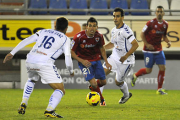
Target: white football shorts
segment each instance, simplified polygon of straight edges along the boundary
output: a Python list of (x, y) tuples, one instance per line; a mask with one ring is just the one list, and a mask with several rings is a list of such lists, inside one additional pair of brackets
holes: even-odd
[[(108, 61), (108, 63), (112, 66), (112, 70), (110, 70), (116, 73), (116, 80), (119, 82), (123, 82), (127, 76), (133, 65), (131, 64), (123, 64), (115, 60), (114, 60), (112, 56), (111, 56), (107, 59)], [(104, 64), (106, 63), (103, 63), (103, 67), (107, 69), (106, 65)]]
[(43, 84), (54, 83), (61, 83), (63, 82), (61, 77), (55, 65), (43, 65), (39, 64), (27, 63), (26, 61), (26, 66), (28, 75), (28, 79), (31, 80), (38, 81), (41, 76), (41, 81)]

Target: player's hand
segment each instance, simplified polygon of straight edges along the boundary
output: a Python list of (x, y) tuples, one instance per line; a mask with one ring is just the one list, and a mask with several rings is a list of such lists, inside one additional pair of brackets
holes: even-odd
[(8, 53), (5, 57), (3, 61), (3, 63), (5, 63), (13, 58), (13, 55), (10, 53)]
[(153, 45), (149, 44), (147, 44), (146, 47), (150, 50), (154, 50), (154, 49)]
[(107, 62), (105, 63), (107, 68), (110, 70), (112, 69), (112, 66)]
[(120, 59), (120, 60), (122, 63), (129, 57), (125, 56), (122, 56)]
[(91, 62), (90, 62), (87, 60), (83, 60), (82, 64), (86, 67), (87, 67), (87, 68), (91, 66)]
[(167, 48), (170, 48), (171, 46), (171, 42), (168, 42), (167, 44)]

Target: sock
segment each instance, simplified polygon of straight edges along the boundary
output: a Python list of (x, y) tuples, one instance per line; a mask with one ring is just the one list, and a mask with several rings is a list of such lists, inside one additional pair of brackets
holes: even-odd
[(61, 100), (61, 98), (62, 98), (64, 94), (61, 90), (57, 89), (52, 93), (52, 94), (49, 100), (49, 103), (46, 110), (49, 111), (53, 111), (57, 106)]
[(163, 83), (165, 75), (165, 71), (159, 71), (158, 78), (158, 89), (162, 88)]
[(99, 93), (101, 100), (105, 99), (104, 98), (102, 95), (101, 91), (100, 90), (100, 89), (98, 85), (96, 89), (94, 88), (93, 87), (93, 91), (95, 91)]
[(21, 104), (24, 103), (27, 105), (28, 103), (29, 98), (31, 94), (33, 91), (35, 83), (33, 82), (30, 81), (32, 80), (28, 80), (25, 85), (24, 88), (22, 100)]
[(129, 93), (127, 84), (124, 80), (124, 84), (119, 86), (121, 91), (122, 91), (124, 97), (129, 97)]
[(104, 86), (100, 84), (100, 80), (98, 78), (97, 80), (97, 84), (99, 87), (102, 95), (104, 87)]
[(147, 68), (142, 68), (137, 72), (135, 73), (136, 77), (141, 76), (145, 74), (147, 74), (146, 69)]
[(104, 86), (103, 86), (101, 88), (100, 86), (101, 95), (103, 92)]

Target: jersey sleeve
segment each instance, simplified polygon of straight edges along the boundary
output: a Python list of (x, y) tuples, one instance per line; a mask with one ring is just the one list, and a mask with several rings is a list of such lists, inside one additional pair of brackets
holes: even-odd
[(132, 30), (128, 27), (126, 28), (124, 28), (123, 34), (126, 39), (131, 43), (134, 39), (136, 39), (134, 35)]
[(70, 47), (71, 49), (70, 44), (70, 40), (67, 36), (67, 39), (64, 45), (63, 46), (63, 50), (65, 55), (71, 55)]
[(167, 34), (168, 27), (168, 23), (166, 21), (167, 26), (165, 32), (164, 31), (164, 36), (168, 35)]
[(144, 27), (143, 26), (142, 32), (147, 33), (150, 31), (152, 22), (150, 21), (148, 21)]
[(17, 45), (10, 53), (13, 55), (15, 54), (20, 50), (25, 47), (25, 46), (37, 41), (37, 39), (39, 36), (38, 32), (34, 34), (27, 38), (26, 38)]
[(70, 39), (67, 37), (66, 43), (64, 44), (63, 49), (65, 56), (65, 61), (66, 67), (69, 71), (71, 75), (73, 72), (73, 64), (71, 56), (70, 47)]
[(115, 39), (114, 41), (115, 37), (115, 34), (113, 30), (115, 29), (112, 29), (111, 32), (111, 36), (110, 34), (111, 38), (111, 43), (115, 44), (114, 43)]
[(103, 35), (101, 33), (100, 35), (100, 46), (103, 46), (105, 44)]
[(79, 40), (78, 36), (80, 36), (80, 34), (76, 34), (73, 38), (73, 40), (71, 42), (71, 48), (73, 51), (77, 51), (76, 50), (79, 44)]

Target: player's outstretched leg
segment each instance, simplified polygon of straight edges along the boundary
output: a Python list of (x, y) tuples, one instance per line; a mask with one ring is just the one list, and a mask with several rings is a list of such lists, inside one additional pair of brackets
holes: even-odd
[(89, 89), (92, 91), (98, 92), (100, 96), (101, 99), (100, 106), (106, 106), (106, 105), (104, 97), (103, 97), (99, 87), (98, 85), (96, 89), (95, 89), (90, 85), (89, 84)]
[(55, 114), (55, 110), (51, 111), (47, 111), (47, 109), (44, 113), (45, 116), (51, 118), (64, 118), (61, 116), (56, 113)]
[(18, 113), (23, 115), (24, 113), (25, 115), (25, 111), (26, 107), (27, 107), (25, 103), (22, 103), (19, 108), (18, 111)]
[(137, 78), (135, 74), (136, 73), (134, 73), (131, 80), (131, 86), (134, 87), (135, 85), (135, 81), (136, 83)]
[(127, 102), (129, 99), (130, 98), (132, 97), (132, 92), (131, 94), (130, 92), (128, 97), (123, 96), (119, 101), (119, 104), (123, 104)]

